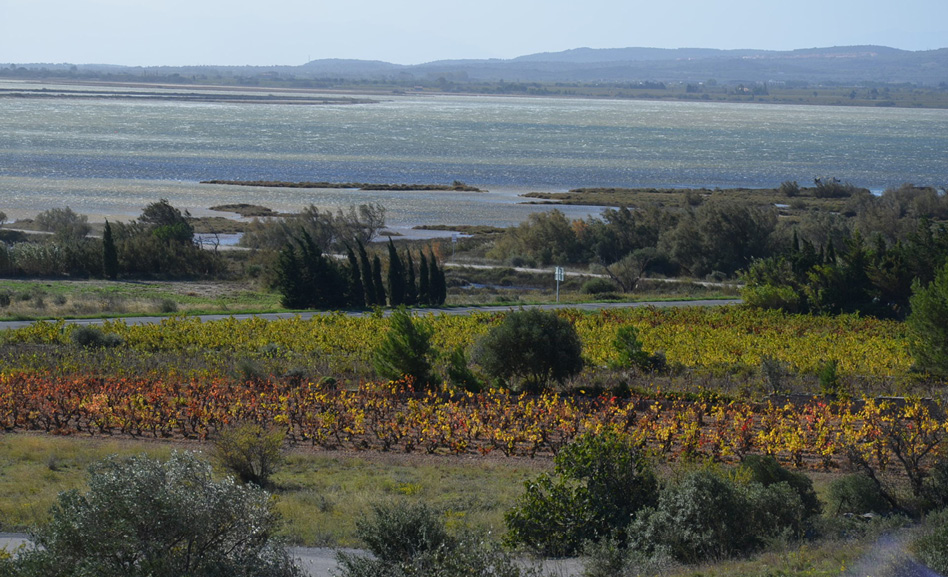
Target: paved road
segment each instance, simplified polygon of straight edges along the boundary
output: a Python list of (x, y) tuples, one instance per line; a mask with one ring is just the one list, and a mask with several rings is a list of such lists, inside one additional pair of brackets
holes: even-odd
[[(696, 306), (710, 307), (741, 304), (741, 299), (706, 299), (702, 300), (674, 301), (621, 302), (617, 303), (598, 303), (488, 306), (413, 309), (414, 313), (420, 315), (435, 314), (466, 315), (478, 312), (504, 312), (521, 309), (536, 308), (544, 310), (564, 309), (568, 308), (591, 311), (606, 309), (647, 307), (673, 307)], [(197, 316), (204, 322), (232, 318), (238, 319), (259, 318), (270, 320), (299, 317), (307, 319), (317, 315), (335, 314), (327, 311), (304, 311), (296, 313), (228, 314), (203, 315)], [(90, 325), (101, 324), (107, 320), (121, 320), (128, 324), (158, 324), (165, 318), (160, 317), (123, 317), (119, 319), (67, 319), (66, 322), (71, 324)], [(36, 321), (2, 321), (0, 325), (0, 330), (21, 328), (32, 324)], [(369, 312), (359, 311), (345, 313), (352, 316), (362, 316), (373, 314)], [(386, 309), (383, 314), (388, 315), (391, 311)]]

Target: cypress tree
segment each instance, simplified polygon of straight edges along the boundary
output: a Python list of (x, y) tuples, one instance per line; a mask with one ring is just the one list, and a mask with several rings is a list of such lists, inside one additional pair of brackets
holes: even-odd
[(418, 290), (416, 284), (414, 265), (410, 250), (405, 250), (405, 259), (404, 259), (406, 271), (405, 300), (405, 304), (410, 306), (418, 303)]
[(346, 244), (349, 278), (347, 297), (347, 305), (354, 307), (361, 307), (365, 305), (365, 294), (361, 276), (360, 266), (357, 258), (350, 245)]
[(372, 276), (375, 292), (376, 299), (375, 304), (379, 306), (385, 306), (386, 302), (386, 294), (384, 284), (382, 278), (382, 268), (381, 261), (377, 253), (373, 256), (372, 269)]
[(303, 284), (299, 261), (295, 249), (289, 244), (285, 244), (279, 254), (276, 267), (277, 281), (277, 287), (281, 295), (281, 303), (283, 307), (296, 309), (305, 307), (302, 291)]
[(402, 263), (392, 240), (390, 236), (388, 247), (389, 264), (388, 275), (388, 289), (390, 305), (393, 307), (397, 307), (405, 303), (405, 277)]
[(116, 280), (118, 273), (118, 262), (117, 251), (110, 223), (106, 219), (103, 237), (103, 268), (104, 276), (111, 280)]
[(372, 267), (364, 246), (359, 239), (357, 246), (359, 255), (361, 274), (361, 279), (364, 290), (364, 300), (365, 306), (370, 307), (375, 306), (377, 302), (376, 295), (375, 286), (372, 274)]
[(428, 269), (427, 259), (423, 251), (420, 253), (419, 276), (419, 286), (418, 303), (425, 305), (430, 304), (429, 267)]
[(444, 273), (443, 268), (439, 267), (435, 256), (432, 252), (429, 256), (429, 300), (432, 305), (443, 305), (446, 299), (446, 279)]

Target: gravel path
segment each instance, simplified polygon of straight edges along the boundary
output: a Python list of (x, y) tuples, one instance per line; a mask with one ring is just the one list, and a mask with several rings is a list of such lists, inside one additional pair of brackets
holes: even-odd
[[(336, 557), (336, 549), (328, 548), (292, 547), (288, 551), (299, 560), (299, 564), (310, 577), (331, 577), (337, 568)], [(543, 564), (546, 574), (552, 577), (575, 577), (581, 575), (582, 569), (580, 561), (576, 559), (567, 559), (565, 560), (553, 560), (547, 561)], [(0, 549), (12, 550), (22, 545), (29, 543), (28, 535), (20, 533), (0, 533)], [(358, 550), (344, 549), (344, 551), (351, 553), (358, 553)]]

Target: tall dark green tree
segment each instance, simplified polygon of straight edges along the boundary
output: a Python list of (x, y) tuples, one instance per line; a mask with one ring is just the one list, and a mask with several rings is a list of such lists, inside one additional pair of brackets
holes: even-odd
[(345, 305), (349, 274), (333, 260), (324, 255), (319, 247), (305, 230), (301, 230), (300, 236), (294, 239), (296, 247), (289, 243), (282, 249), (277, 262), (277, 270), (278, 288), (282, 295), (282, 303), (289, 308), (338, 308)]
[(112, 280), (117, 278), (119, 266), (118, 261), (118, 256), (112, 230), (110, 223), (106, 219), (103, 235), (103, 272), (105, 277)]
[(910, 340), (910, 350), (915, 360), (916, 367), (939, 377), (948, 377), (948, 264), (940, 268), (934, 280), (927, 287), (917, 280), (914, 286), (914, 293), (910, 300), (911, 312), (905, 321), (915, 338)]
[(364, 246), (361, 240), (357, 240), (357, 245), (359, 256), (361, 275), (361, 279), (364, 289), (364, 296), (365, 306), (371, 307), (377, 304), (375, 285), (372, 273), (372, 265)]
[(372, 281), (374, 285), (375, 297), (375, 304), (379, 306), (385, 306), (386, 302), (386, 293), (382, 276), (382, 266), (380, 257), (376, 253), (373, 257), (372, 266)]
[(416, 278), (414, 264), (410, 250), (406, 250), (404, 260), (406, 272), (405, 295), (405, 304), (411, 306), (417, 304), (418, 300), (418, 289), (416, 283)]
[(365, 306), (365, 290), (362, 282), (360, 266), (357, 258), (350, 245), (346, 244), (347, 255), (347, 259), (349, 266), (349, 280), (347, 296), (347, 305), (354, 307), (360, 307)]
[(437, 260), (434, 253), (430, 253), (428, 259), (429, 273), (429, 304), (437, 306), (442, 305), (446, 300), (447, 289), (446, 286), (446, 280), (443, 268), (438, 266)]
[(426, 305), (430, 303), (430, 283), (429, 274), (430, 270), (428, 266), (428, 262), (424, 252), (420, 252), (419, 269), (419, 283), (418, 300), (419, 304)]
[(397, 307), (405, 303), (405, 281), (404, 266), (398, 254), (394, 244), (391, 238), (389, 238), (388, 250), (389, 264), (387, 282), (388, 280), (388, 291), (390, 306)]
[(306, 304), (303, 287), (302, 271), (297, 252), (291, 244), (286, 244), (280, 251), (276, 265), (277, 289), (281, 295), (281, 305), (286, 308), (295, 309), (305, 308)]

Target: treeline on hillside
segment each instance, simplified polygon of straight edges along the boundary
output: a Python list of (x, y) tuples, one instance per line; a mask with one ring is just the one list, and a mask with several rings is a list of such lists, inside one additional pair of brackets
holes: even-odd
[(194, 240), (194, 231), (189, 213), (180, 211), (163, 199), (145, 207), (138, 219), (125, 223), (106, 223), (102, 238), (88, 237), (91, 230), (87, 216), (77, 214), (68, 207), (50, 209), (37, 215), (32, 224), (47, 235), (39, 236), (3, 230), (0, 245), (0, 274), (8, 276), (58, 276), (93, 277), (114, 279), (119, 276), (140, 277), (180, 278), (217, 276), (227, 267), (218, 253), (203, 250)]
[[(527, 221), (504, 232), (486, 255), (513, 264), (547, 265), (554, 264), (588, 265), (608, 275), (622, 290), (631, 291), (646, 274), (721, 278), (743, 277), (750, 287), (746, 298), (754, 304), (796, 311), (830, 312), (853, 311), (889, 316), (904, 316), (914, 278), (926, 284), (948, 255), (948, 234), (943, 221), (948, 218), (948, 198), (942, 190), (906, 185), (877, 196), (848, 184), (824, 183), (825, 194), (846, 198), (841, 213), (814, 210), (791, 218), (779, 217), (777, 207), (699, 198), (685, 209), (651, 205), (634, 208), (607, 209), (600, 218), (570, 221), (559, 211), (532, 214)], [(798, 187), (788, 182), (780, 186), (790, 201)]]

